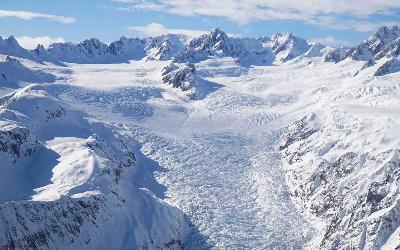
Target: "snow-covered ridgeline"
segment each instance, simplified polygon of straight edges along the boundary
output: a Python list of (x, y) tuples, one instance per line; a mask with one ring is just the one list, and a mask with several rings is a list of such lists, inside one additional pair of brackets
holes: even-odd
[(238, 63), (244, 66), (257, 65), (270, 65), (274, 62), (284, 62), (303, 57), (322, 57), (325, 62), (338, 62), (348, 58), (366, 61), (364, 68), (373, 65), (381, 60), (386, 61), (375, 75), (381, 75), (399, 70), (398, 58), (400, 53), (400, 32), (397, 26), (390, 28), (383, 26), (370, 38), (353, 47), (330, 48), (318, 43), (313, 43), (289, 33), (276, 33), (272, 37), (252, 38), (240, 38), (230, 37), (224, 32), (218, 28), (212, 30), (209, 34), (205, 34), (198, 38), (191, 39), (183, 35), (176, 35), (172, 34), (140, 39), (122, 37), (108, 45), (95, 38), (89, 39), (77, 44), (69, 43), (53, 43), (47, 50), (40, 45), (33, 51), (23, 49), (13, 37), (0, 40), (0, 53), (19, 57), (40, 62), (50, 62), (59, 64), (63, 62), (86, 63), (117, 63), (143, 59), (152, 60), (169, 60), (175, 57), (175, 61), (181, 63), (202, 61), (212, 56), (229, 57), (236, 58)]
[[(283, 135), (279, 146), (285, 161), (286, 178), (292, 197), (319, 230), (319, 235), (314, 239), (312, 248), (333, 249), (393, 249), (399, 246), (400, 207), (399, 198), (400, 183), (399, 154), (399, 125), (398, 106), (400, 94), (398, 80), (398, 73), (380, 77), (371, 76), (368, 72), (352, 76), (359, 62), (347, 61), (336, 65), (341, 75), (332, 75), (336, 80), (322, 87), (318, 86), (307, 91), (312, 104), (307, 110), (307, 114), (289, 125)], [(368, 70), (374, 71), (376, 66)]]
[(373, 35), (356, 46), (348, 48), (340, 48), (332, 49), (324, 55), (324, 60), (330, 62), (339, 62), (348, 59), (366, 61), (363, 69), (373, 66), (377, 63), (381, 65), (376, 71), (374, 75), (379, 76), (399, 71), (400, 67), (399, 59), (400, 55), (400, 30), (396, 25), (390, 28), (383, 26), (378, 29)]
[(63, 62), (86, 63), (109, 63), (126, 62), (129, 60), (139, 60), (143, 59), (158, 60), (169, 60), (174, 57), (177, 62), (196, 62), (204, 60), (213, 55), (220, 56), (227, 56), (236, 58), (239, 63), (245, 66), (254, 65), (269, 65), (275, 60), (283, 62), (293, 59), (298, 56), (305, 54), (312, 46), (312, 44), (301, 38), (295, 36), (290, 33), (279, 33), (270, 38), (238, 38), (230, 37), (224, 32), (217, 27), (208, 34), (205, 34), (198, 38), (191, 39), (185, 36), (172, 34), (142, 39), (121, 37), (119, 40), (113, 42), (108, 45), (95, 38), (89, 39), (77, 44), (69, 43), (58, 43), (52, 44), (47, 50), (40, 44), (35, 50), (31, 51), (21, 48), (13, 36), (4, 40), (2, 39), (0, 45), (0, 53), (19, 57), (40, 62), (46, 62), (59, 63)]
[(141, 178), (136, 176), (138, 172), (142, 174), (146, 172), (146, 163), (139, 151), (134, 152), (135, 145), (109, 125), (88, 118), (85, 114), (70, 107), (48, 92), (45, 87), (29, 86), (0, 98), (0, 164), (2, 189), (0, 191), (0, 248), (11, 249), (42, 248), (66, 248), (73, 249), (84, 246), (95, 249), (124, 248), (178, 248), (183, 244), (187, 230), (187, 222), (183, 213), (160, 200), (150, 191), (145, 188), (147, 183), (134, 181)]

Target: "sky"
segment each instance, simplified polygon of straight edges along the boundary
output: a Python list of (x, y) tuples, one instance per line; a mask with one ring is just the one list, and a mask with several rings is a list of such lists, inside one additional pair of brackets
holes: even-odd
[(68, 41), (77, 43), (85, 39), (95, 37), (106, 43), (110, 43), (122, 36), (131, 37), (140, 37), (153, 36), (169, 33), (177, 33), (195, 36), (207, 32), (216, 27), (233, 36), (244, 37), (256, 37), (269, 36), (278, 32), (291, 32), (296, 35), (314, 41), (318, 41), (331, 46), (346, 46), (355, 45), (372, 34), (380, 26), (385, 25), (389, 26), (400, 25), (400, 0), (238, 0), (84, 0), (1, 0), (0, 9), (0, 36), (7, 37), (11, 35), (15, 36), (21, 45), (27, 48), (34, 48), (38, 42), (46, 46), (52, 43)]

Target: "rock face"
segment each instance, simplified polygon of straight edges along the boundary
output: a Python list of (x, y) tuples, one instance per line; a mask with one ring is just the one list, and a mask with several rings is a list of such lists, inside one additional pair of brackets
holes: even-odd
[(192, 63), (188, 63), (184, 66), (180, 68), (172, 62), (162, 70), (162, 81), (167, 84), (172, 85), (172, 87), (181, 89), (184, 92), (191, 98), (194, 99), (196, 95), (195, 91), (196, 77), (196, 71), (195, 67)]
[(130, 38), (122, 37), (108, 45), (95, 38), (92, 38), (76, 44), (70, 43), (57, 43), (53, 44), (47, 49), (40, 45), (33, 51), (26, 50), (19, 46), (18, 42), (12, 37), (5, 40), (0, 39), (0, 53), (9, 55), (13, 55), (43, 63), (48, 62), (63, 65), (62, 62), (79, 63), (109, 63), (126, 62), (130, 60), (139, 60), (143, 59), (152, 60), (169, 60), (173, 58), (180, 63), (193, 62), (191, 63), (202, 61), (210, 57), (232, 57), (236, 59), (238, 63), (244, 66), (257, 65), (270, 65), (276, 60), (280, 62), (286, 62), (306, 53), (313, 46), (305, 40), (289, 33), (278, 33), (270, 38), (266, 37), (257, 39), (253, 38), (240, 38), (230, 37), (224, 32), (218, 28), (214, 28), (209, 34), (205, 34), (197, 38), (190, 39), (183, 35), (171, 34), (141, 39), (137, 38)]
[(291, 124), (281, 138), (281, 141), (279, 146), (279, 150), (283, 150), (287, 148), (287, 147), (295, 142), (303, 140), (307, 138), (313, 134), (318, 131), (318, 126), (319, 128), (318, 122), (316, 119), (316, 115), (313, 113), (308, 116), (302, 118), (302, 119)]
[(183, 242), (187, 229), (187, 222), (182, 212), (164, 203), (143, 187), (143, 183), (131, 183), (137, 172), (146, 173), (146, 169), (137, 169), (146, 166), (145, 157), (141, 156), (139, 165), (136, 155), (141, 153), (132, 151), (132, 140), (121, 135), (112, 126), (96, 121), (86, 119), (85, 114), (64, 104), (44, 87), (36, 85), (24, 88), (0, 98), (0, 167), (2, 188), (0, 192), (0, 249), (39, 249), (80, 248), (84, 246), (91, 249), (108, 248), (149, 248), (179, 249)]
[(280, 61), (285, 62), (305, 53), (309, 50), (311, 46), (309, 45), (307, 41), (290, 33), (278, 33), (273, 35), (269, 45), (274, 53)]
[(393, 58), (388, 60), (384, 63), (384, 64), (379, 67), (374, 74), (374, 76), (382, 76), (387, 74), (396, 72), (400, 71), (400, 63), (399, 59), (395, 58)]
[[(307, 212), (320, 230), (320, 237), (315, 241), (316, 247), (324, 249), (346, 249), (354, 247), (361, 249), (379, 249), (392, 237), (396, 237), (398, 226), (400, 222), (400, 205), (398, 201), (398, 195), (400, 175), (399, 166), (399, 153), (398, 148), (393, 148), (383, 151), (367, 151), (365, 146), (356, 147), (360, 143), (367, 143), (368, 138), (356, 142), (352, 137), (358, 137), (363, 133), (356, 129), (357, 124), (350, 124), (346, 127), (337, 127), (327, 122), (326, 118), (321, 122), (316, 114), (311, 114), (291, 124), (281, 138), (280, 149), (287, 163), (286, 168), (287, 181), (293, 198)], [(337, 156), (330, 160), (326, 160), (328, 154)], [(373, 133), (366, 135), (373, 137)]]
[(400, 54), (400, 30), (396, 25), (391, 28), (384, 26), (378, 29), (376, 33), (358, 45), (350, 48), (337, 48), (326, 53), (324, 57), (325, 61), (334, 62), (339, 62), (347, 58), (355, 60), (367, 61), (363, 69), (370, 67), (380, 60), (384, 61), (383, 65), (377, 69), (374, 75), (377, 76), (381, 76), (385, 74), (397, 72), (399, 70), (396, 61), (398, 61)]
[(334, 48), (329, 50), (324, 56), (324, 61), (327, 62), (335, 62), (335, 63), (339, 62), (343, 60), (347, 57), (348, 51), (351, 49), (343, 47), (341, 48)]
[(7, 160), (14, 163), (19, 159), (29, 157), (33, 155), (39, 147), (39, 143), (29, 130), (17, 124), (9, 122), (4, 121), (1, 123), (0, 138), (0, 156), (3, 160)]
[(322, 44), (318, 42), (315, 42), (317, 43), (311, 45), (308, 50), (304, 55), (306, 57), (322, 57), (326, 52), (329, 48)]
[(97, 39), (91, 38), (93, 39), (86, 40), (76, 45), (69, 43), (57, 43), (53, 44), (49, 47), (48, 52), (55, 58), (60, 61), (67, 62), (77, 62), (81, 63), (90, 62), (100, 62), (106, 56), (110, 54), (108, 46)]
[(168, 34), (169, 35), (164, 35), (156, 37), (144, 39), (146, 45), (145, 50), (147, 55), (147, 59), (152, 60), (170, 60), (185, 49), (187, 42), (187, 37), (182, 35)]
[(367, 61), (371, 59), (377, 60), (385, 57), (398, 56), (399, 54), (400, 31), (398, 27), (394, 26), (391, 28), (384, 26), (378, 29), (376, 33), (358, 45), (344, 50), (337, 49), (332, 51), (326, 55), (326, 60), (331, 61), (338, 62), (346, 58), (350, 58), (354, 60), (365, 60)]
[(110, 54), (116, 56), (116, 57), (120, 57), (132, 60), (139, 60), (143, 58), (145, 56), (144, 43), (141, 39), (135, 38), (130, 38), (122, 37), (117, 41), (113, 42), (110, 44), (108, 49)]
[(196, 39), (191, 40), (186, 50), (178, 54), (175, 58), (177, 62), (198, 62), (206, 59), (211, 56), (230, 57), (236, 58), (237, 62), (245, 66), (252, 65), (267, 65), (272, 63), (274, 59), (274, 56), (270, 49), (264, 46), (261, 40), (249, 38), (232, 38), (218, 28), (212, 30), (210, 34), (206, 34)]
[(206, 80), (201, 77), (197, 74), (196, 69), (193, 63), (179, 64), (172, 62), (164, 67), (161, 73), (162, 77), (162, 81), (166, 84), (170, 85), (174, 88), (180, 89), (182, 92), (192, 100), (199, 100), (205, 98), (209, 94), (213, 92), (221, 87), (221, 85)]

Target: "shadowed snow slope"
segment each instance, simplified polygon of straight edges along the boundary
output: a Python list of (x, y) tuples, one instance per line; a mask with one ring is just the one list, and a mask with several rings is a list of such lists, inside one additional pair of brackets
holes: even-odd
[[(88, 118), (85, 114), (72, 108), (47, 92), (45, 88), (37, 86), (29, 86), (0, 98), (0, 164), (2, 187), (0, 194), (0, 248), (10, 249), (33, 248), (80, 248), (84, 246), (95, 249), (157, 247), (180, 248), (185, 237), (186, 220), (181, 212), (161, 201), (146, 189), (142, 189), (151, 181), (135, 182), (136, 171), (145, 174), (147, 170), (138, 170), (146, 166), (146, 160), (143, 156), (137, 162), (134, 144), (122, 135), (116, 132), (116, 128)], [(118, 227), (118, 235), (113, 233)], [(107, 237), (112, 234), (112, 238)]]
[(5, 87), (17, 87), (18, 83), (25, 82), (33, 82), (38, 83), (47, 82), (51, 82), (55, 81), (54, 75), (38, 70), (34, 70), (30, 69), (25, 66), (19, 61), (17, 59), (13, 58), (7, 56), (4, 62), (0, 62), (0, 86)]

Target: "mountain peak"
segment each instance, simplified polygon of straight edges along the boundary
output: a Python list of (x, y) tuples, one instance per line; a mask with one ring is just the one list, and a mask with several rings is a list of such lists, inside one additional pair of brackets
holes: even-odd
[(272, 41), (287, 41), (296, 39), (298, 37), (294, 36), (291, 32), (277, 32), (279, 33), (275, 33), (271, 38)]
[(212, 33), (219, 33), (224, 32), (219, 28), (221, 27), (216, 26), (218, 27), (214, 27), (211, 32)]
[(6, 41), (9, 46), (10, 44), (10, 46), (15, 48), (19, 48), (20, 46), (18, 42), (15, 38), (14, 36), (10, 36), (10, 37), (2, 41)]
[(214, 28), (210, 33), (210, 36), (217, 39), (220, 38), (225, 38), (223, 39), (227, 38), (227, 34), (218, 27)]
[(84, 40), (81, 44), (93, 44), (98, 45), (103, 43), (98, 39), (96, 38), (92, 38)]
[(290, 32), (279, 32), (277, 33), (276, 33), (272, 36), (275, 37), (290, 37), (294, 35)]
[(277, 33), (272, 36), (271, 41), (271, 48), (276, 56), (277, 55), (280, 60), (284, 62), (292, 59), (308, 51), (310, 46), (306, 40), (302, 38), (296, 36), (289, 32), (280, 32), (282, 33)]
[(400, 31), (398, 27), (399, 26), (393, 26), (390, 28), (389, 28), (386, 26), (382, 26), (380, 27), (379, 27), (373, 36), (373, 37), (377, 37), (385, 41), (388, 40), (393, 40), (398, 37), (400, 36)]

